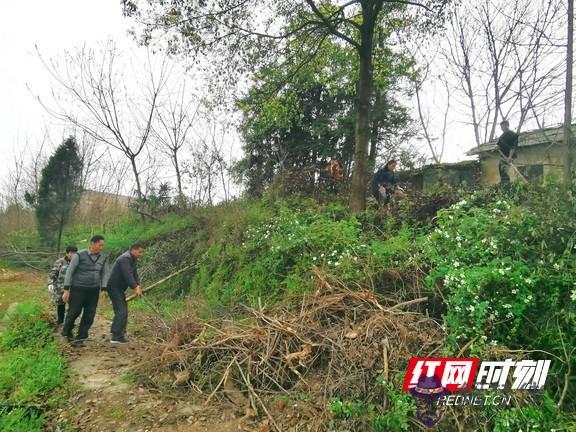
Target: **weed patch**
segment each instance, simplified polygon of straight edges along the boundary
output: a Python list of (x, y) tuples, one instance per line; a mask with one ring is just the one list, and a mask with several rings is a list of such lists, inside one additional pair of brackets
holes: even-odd
[(62, 398), (61, 388), (65, 380), (64, 359), (54, 338), (53, 333), (40, 305), (30, 302), (18, 304), (10, 315), (7, 327), (0, 338), (0, 397), (4, 403), (0, 411), (0, 430), (20, 431), (40, 431), (44, 428), (49, 410), (55, 408)]

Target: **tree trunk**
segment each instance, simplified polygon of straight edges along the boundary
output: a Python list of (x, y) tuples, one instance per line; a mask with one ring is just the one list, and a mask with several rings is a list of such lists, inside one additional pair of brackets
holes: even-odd
[[(491, 129), (489, 137), (487, 141), (493, 140), (496, 136), (496, 126), (498, 123), (498, 117), (501, 111), (501, 98), (499, 86), (500, 84), (500, 80), (499, 63), (495, 58), (494, 69), (492, 76), (494, 87), (494, 109), (493, 120)], [(501, 122), (506, 119), (501, 118)]]
[(422, 108), (421, 100), (420, 95), (420, 89), (421, 83), (416, 83), (415, 88), (415, 92), (417, 104), (417, 109), (424, 136), (428, 145), (433, 159), (435, 164), (440, 164), (440, 160), (435, 151), (432, 138), (429, 133), (428, 129)]
[(466, 94), (469, 99), (475, 137), (476, 143), (478, 146), (484, 143), (481, 139), (479, 129), (479, 124), (474, 93), (474, 89), (472, 85), (471, 68), (470, 60), (467, 47), (466, 47), (464, 35), (464, 30), (460, 26), (459, 34), (464, 63), (462, 71), (466, 85)]
[(377, 155), (378, 139), (379, 141), (378, 130), (378, 125), (376, 122), (372, 124), (371, 132), (370, 145), (370, 149), (368, 157), (368, 172), (373, 172), (375, 168)]
[(226, 181), (225, 174), (225, 168), (221, 158), (220, 160), (219, 158), (219, 165), (224, 195), (224, 200), (227, 204), (229, 200), (229, 199)]
[(181, 173), (180, 171), (178, 158), (177, 154), (177, 150), (173, 149), (173, 161), (177, 179), (177, 187), (179, 195), (182, 196), (183, 194), (181, 178)]
[[(379, 133), (379, 129), (381, 121), (380, 119), (380, 115), (377, 115), (378, 120), (372, 118), (371, 125), (370, 150), (368, 157), (368, 169), (370, 174), (374, 172), (378, 153), (378, 143), (380, 138)], [(376, 110), (382, 110), (382, 96), (381, 92), (377, 91), (375, 95), (375, 99), (374, 104)]]
[(573, 144), (571, 137), (572, 109), (573, 54), (573, 41), (574, 19), (574, 0), (568, 0), (568, 15), (567, 38), (567, 64), (566, 75), (565, 98), (564, 129), (564, 142), (566, 147), (565, 151), (564, 172), (564, 186), (566, 190), (570, 189), (572, 185)]
[(61, 249), (61, 241), (64, 227), (67, 215), (70, 211), (69, 203), (71, 202), (71, 198), (69, 195), (68, 186), (68, 182), (71, 181), (70, 168), (70, 164), (68, 164), (66, 169), (64, 185), (64, 189), (62, 198), (59, 226), (58, 224), (58, 229), (56, 247), (56, 251), (59, 253)]
[(142, 199), (143, 197), (140, 180), (139, 175), (136, 164), (135, 157), (133, 156), (129, 156), (130, 161), (136, 184), (136, 189), (137, 195), (139, 199)]
[(368, 17), (367, 21), (365, 15), (365, 20), (361, 32), (361, 45), (359, 49), (359, 76), (355, 136), (354, 169), (353, 168), (350, 201), (350, 208), (352, 212), (357, 213), (361, 212), (365, 209), (366, 203), (366, 189), (368, 174), (368, 149), (370, 137), (370, 112), (373, 89), (372, 52), (374, 26), (373, 17)]
[(208, 165), (207, 184), (208, 204), (211, 205), (212, 205), (212, 181), (211, 168), (212, 170), (211, 164), (209, 167)]
[(56, 251), (60, 252), (61, 248), (61, 241), (63, 232), (64, 224), (64, 215), (61, 215), (61, 217), (59, 223), (58, 233), (57, 240), (57, 244)]

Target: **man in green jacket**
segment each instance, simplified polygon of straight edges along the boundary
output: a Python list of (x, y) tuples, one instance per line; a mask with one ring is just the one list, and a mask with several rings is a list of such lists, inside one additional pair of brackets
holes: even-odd
[(48, 281), (48, 289), (51, 303), (57, 307), (57, 324), (60, 325), (64, 323), (65, 309), (65, 303), (62, 298), (64, 290), (64, 280), (67, 269), (73, 257), (78, 251), (77, 247), (73, 245), (66, 246), (65, 256), (57, 260), (54, 264), (49, 274)]

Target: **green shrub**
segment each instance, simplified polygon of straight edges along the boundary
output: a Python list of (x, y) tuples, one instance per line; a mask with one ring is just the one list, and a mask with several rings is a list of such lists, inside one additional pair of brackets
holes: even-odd
[(519, 408), (513, 408), (496, 412), (494, 419), (494, 423), (493, 432), (523, 431), (530, 432), (553, 431), (571, 431), (575, 430), (576, 423), (560, 418), (560, 414), (556, 404), (547, 393), (545, 393), (542, 405), (538, 406), (529, 405)]
[[(551, 358), (552, 364), (547, 383), (551, 391), (559, 392), (567, 370), (576, 370), (576, 357), (570, 348), (576, 346), (576, 258), (574, 247), (576, 234), (576, 208), (574, 200), (568, 197), (558, 188), (550, 186), (546, 188), (525, 189), (520, 188), (487, 198), (484, 194), (475, 194), (438, 213), (437, 224), (433, 232), (419, 238), (420, 250), (419, 261), (429, 269), (427, 281), (430, 289), (439, 289), (444, 294), (446, 311), (444, 317), (447, 333), (447, 353), (456, 353), (466, 342), (472, 342), (472, 353), (489, 352), (489, 345), (503, 345), (511, 349), (536, 350), (538, 358)], [(576, 400), (574, 388), (570, 386), (564, 402), (567, 407), (574, 407)]]
[[(410, 426), (409, 421), (410, 416), (414, 413), (415, 407), (413, 399), (411, 395), (401, 393), (395, 390), (393, 386), (389, 384), (384, 384), (384, 388), (389, 401), (389, 405), (387, 409), (383, 411), (382, 407), (374, 403), (367, 403), (363, 401), (343, 401), (337, 398), (332, 399), (329, 403), (329, 409), (336, 419), (336, 423), (340, 423), (339, 420), (346, 420), (346, 425), (355, 429), (353, 430), (366, 430), (372, 432), (393, 432), (409, 430)], [(380, 378), (378, 381), (382, 384), (383, 382)]]
[(361, 277), (359, 260), (368, 253), (368, 240), (362, 232), (361, 225), (355, 217), (347, 215), (340, 204), (316, 208), (300, 208), (277, 204), (275, 208), (266, 210), (267, 218), (253, 216), (244, 219), (245, 224), (222, 225), (218, 233), (200, 259), (201, 265), (192, 282), (192, 290), (204, 292), (213, 303), (226, 304), (238, 302), (256, 304), (258, 300), (267, 301), (281, 300), (310, 288), (309, 270), (314, 266), (322, 267), (346, 281), (351, 282)]

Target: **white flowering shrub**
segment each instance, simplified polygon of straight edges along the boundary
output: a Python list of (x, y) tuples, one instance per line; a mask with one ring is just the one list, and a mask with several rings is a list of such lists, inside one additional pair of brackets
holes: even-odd
[(542, 227), (542, 219), (535, 209), (501, 199), (481, 207), (464, 199), (450, 208), (439, 212), (436, 227), (422, 242), (422, 251), (431, 268), (427, 279), (430, 288), (439, 288), (446, 293), (446, 321), (451, 332), (450, 341), (453, 345), (476, 338), (478, 342), (507, 343), (516, 341), (518, 331), (525, 333), (533, 330), (530, 318), (536, 320), (552, 311), (566, 310), (571, 313), (575, 311), (572, 292), (576, 285), (575, 259), (570, 250), (573, 240), (569, 235), (553, 246), (547, 243), (546, 234), (549, 229), (559, 229), (563, 221), (558, 220), (556, 227)]
[(229, 226), (229, 235), (223, 235), (206, 250), (203, 258), (204, 264), (193, 280), (193, 289), (201, 289), (214, 303), (227, 303), (240, 301), (255, 304), (259, 301), (279, 300), (312, 287), (310, 271), (314, 265), (331, 273), (350, 283), (363, 277), (363, 268), (370, 244), (358, 220), (347, 213), (343, 205), (335, 204), (318, 208), (301, 208), (279, 205), (274, 214), (260, 219), (256, 218), (243, 225), (239, 232), (236, 226)]

